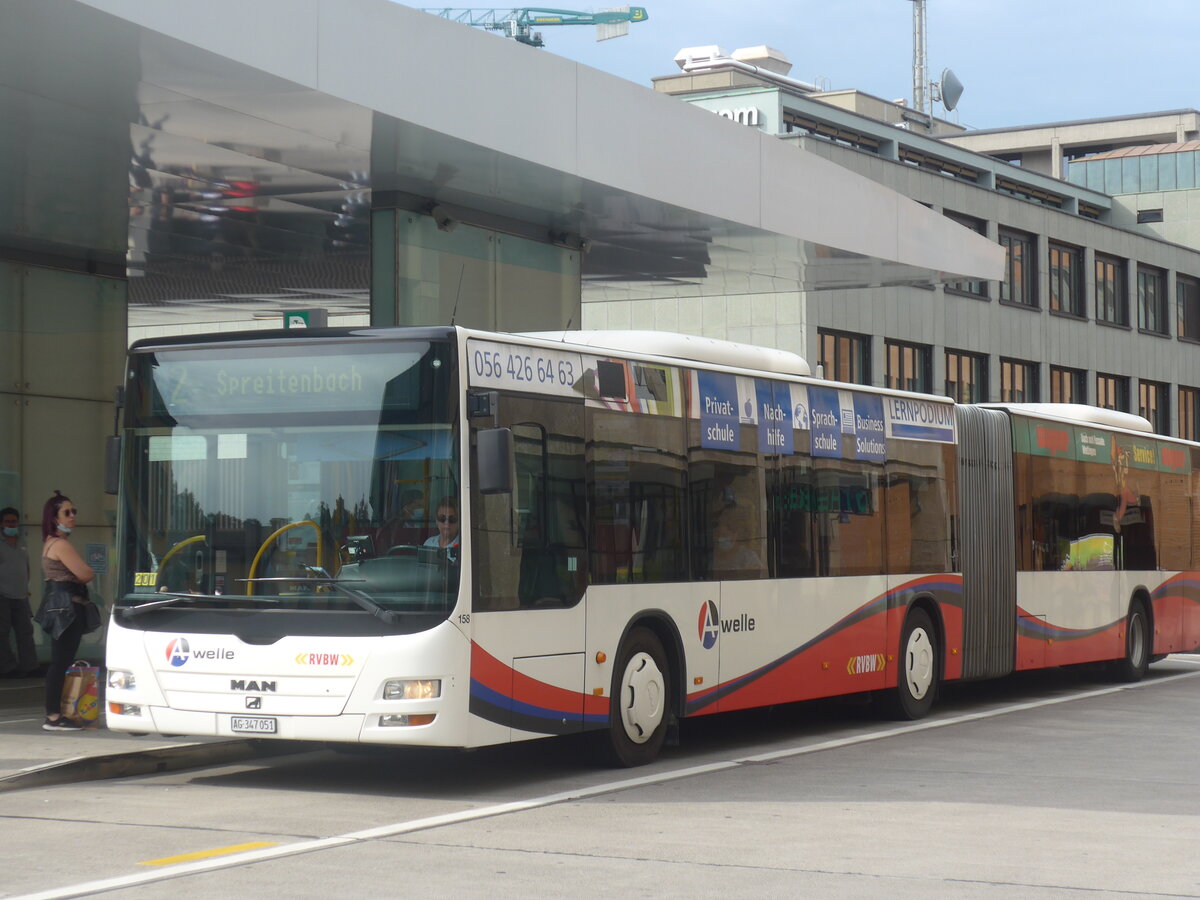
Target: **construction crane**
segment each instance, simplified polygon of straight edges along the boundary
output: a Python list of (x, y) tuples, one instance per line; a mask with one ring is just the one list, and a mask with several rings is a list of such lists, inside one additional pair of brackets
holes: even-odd
[(540, 33), (531, 29), (549, 26), (582, 25), (596, 25), (598, 41), (626, 35), (630, 23), (647, 21), (648, 15), (644, 7), (624, 7), (594, 13), (544, 8), (485, 9), (473, 8), (426, 8), (422, 11), (465, 24), (503, 33), (521, 43), (535, 47), (544, 47), (544, 42)]

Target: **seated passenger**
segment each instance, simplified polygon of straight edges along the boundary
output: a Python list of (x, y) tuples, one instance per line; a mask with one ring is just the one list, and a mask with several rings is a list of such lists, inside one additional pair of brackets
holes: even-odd
[(457, 501), (451, 497), (446, 497), (439, 502), (437, 509), (436, 520), (438, 532), (430, 537), (424, 542), (424, 546), (447, 549), (447, 555), (451, 562), (457, 561), (457, 550), (460, 545), (459, 523)]

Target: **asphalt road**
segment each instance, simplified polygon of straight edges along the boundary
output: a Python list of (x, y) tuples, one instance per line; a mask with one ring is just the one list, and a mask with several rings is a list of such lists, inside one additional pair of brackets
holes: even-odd
[(1088, 672), (1062, 670), (952, 688), (931, 718), (918, 723), (883, 722), (859, 701), (808, 704), (684, 723), (682, 741), (652, 766), (631, 770), (597, 769), (580, 742), (556, 740), (474, 751), (390, 751), (348, 756), (325, 750), (186, 772), (17, 791), (0, 796), (0, 896), (239, 897), (554, 897), (598, 892), (621, 897), (1200, 897), (1200, 657), (1179, 656), (1156, 665), (1142, 685), (1116, 687)]

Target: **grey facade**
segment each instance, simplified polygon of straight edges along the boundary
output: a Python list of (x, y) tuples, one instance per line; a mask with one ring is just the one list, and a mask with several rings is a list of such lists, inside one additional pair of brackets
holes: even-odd
[[(692, 73), (656, 79), (656, 88), (711, 110), (762, 108), (759, 128), (770, 127), (781, 143), (825, 158), (972, 227), (1009, 250), (1009, 266), (1002, 281), (806, 291), (773, 322), (765, 309), (754, 323), (761, 335), (773, 327), (802, 329), (807, 359), (839, 374), (879, 385), (911, 386), (897, 359), (910, 350), (925, 359), (920, 379), (925, 390), (987, 401), (1066, 401), (1111, 406), (1146, 415), (1160, 432), (1195, 437), (1200, 388), (1200, 347), (1178, 317), (1177, 293), (1200, 276), (1200, 253), (1136, 223), (1121, 198), (964, 148), (972, 142), (945, 129), (936, 137), (851, 111), (895, 104), (850, 102), (842, 91), (827, 104), (820, 94), (766, 72), (721, 86), (702, 82)], [(859, 342), (863, 349), (861, 365), (848, 367), (829, 356), (842, 336)], [(980, 368), (964, 386), (964, 359)], [(731, 127), (750, 127), (745, 112), (726, 123)], [(1168, 124), (1186, 131), (1184, 117), (1172, 115)], [(604, 321), (606, 310), (594, 308), (597, 323)], [(1074, 282), (1065, 280), (1063, 267), (1069, 264)], [(701, 318), (700, 330), (718, 337)]]

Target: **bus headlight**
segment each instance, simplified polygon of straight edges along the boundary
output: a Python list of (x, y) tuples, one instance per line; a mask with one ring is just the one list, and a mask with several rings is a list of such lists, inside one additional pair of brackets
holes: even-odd
[(136, 688), (136, 679), (133, 673), (125, 670), (109, 670), (107, 674), (107, 684), (109, 688), (124, 690), (131, 690)]
[(414, 727), (432, 724), (436, 717), (436, 714), (386, 714), (380, 716), (380, 727)]
[(383, 698), (387, 700), (421, 700), (434, 699), (440, 697), (441, 689), (441, 679), (413, 679), (411, 680), (391, 680), (386, 682), (383, 691)]

